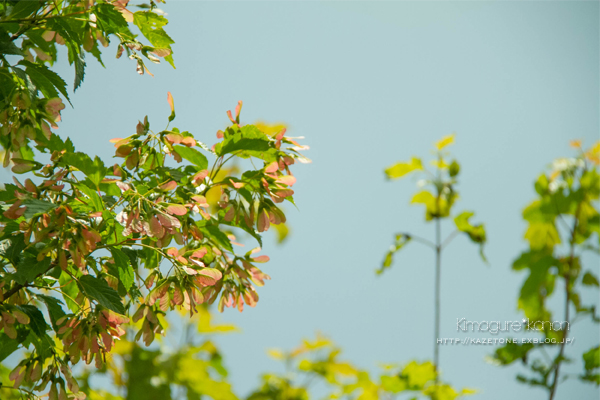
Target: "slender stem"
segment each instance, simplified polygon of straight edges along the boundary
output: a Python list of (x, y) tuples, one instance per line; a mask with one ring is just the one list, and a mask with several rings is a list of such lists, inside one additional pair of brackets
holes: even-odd
[[(569, 325), (570, 311), (571, 289), (571, 270), (573, 263), (575, 254), (576, 234), (579, 220), (579, 216), (581, 203), (579, 203), (576, 210), (570, 241), (570, 251), (569, 260), (567, 266), (567, 270), (564, 275), (565, 283), (565, 315), (564, 319)], [(549, 400), (553, 400), (555, 395), (559, 377), (560, 367), (564, 357), (565, 344), (568, 332), (567, 330), (563, 330), (562, 341), (560, 345), (560, 350), (555, 362), (555, 369), (553, 377), (553, 381), (550, 389)]]
[(7, 20), (0, 20), (0, 23), (20, 23), (18, 24), (26, 23), (30, 23), (34, 24), (39, 22), (39, 21), (52, 19), (59, 18), (66, 18), (74, 16), (79, 15), (85, 14), (85, 11), (80, 11), (67, 14), (60, 14), (49, 16), (45, 16), (38, 18), (26, 18)]
[(458, 230), (453, 231), (444, 241), (441, 246), (442, 249), (449, 245), (452, 240), (461, 232), (457, 229)]
[(439, 381), (439, 347), (436, 340), (439, 338), (440, 326), (440, 285), (441, 281), (440, 277), (441, 271), (441, 228), (440, 219), (438, 216), (435, 220), (436, 228), (436, 258), (435, 281), (435, 322), (434, 353), (435, 380), (436, 386)]
[[(438, 184), (436, 184), (437, 189), (436, 204), (435, 228), (436, 232), (435, 251), (436, 251), (435, 280), (435, 305), (434, 348), (434, 358), (435, 378), (436, 392), (439, 381), (439, 347), (437, 341), (440, 331), (440, 320), (441, 306), (440, 297), (441, 275), (441, 254), (442, 250), (441, 233), (441, 215), (440, 204), (443, 188), (439, 183), (441, 182), (441, 170), (438, 166), (437, 175), (437, 180)], [(442, 158), (440, 153), (438, 153), (438, 162), (441, 163)]]
[(412, 235), (414, 234), (400, 233), (406, 236), (410, 237), (410, 240), (414, 240), (434, 249), (436, 248), (435, 244), (429, 240), (418, 236)]

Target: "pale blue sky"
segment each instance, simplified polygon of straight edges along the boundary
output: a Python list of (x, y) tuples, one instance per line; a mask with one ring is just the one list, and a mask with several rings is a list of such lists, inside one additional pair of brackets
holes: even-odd
[[(374, 372), (378, 363), (431, 359), (433, 334), (433, 253), (414, 243), (397, 256), (394, 268), (380, 278), (374, 274), (396, 231), (408, 231), (432, 238), (434, 226), (423, 224), (422, 208), (408, 205), (415, 181), (386, 182), (382, 170), (396, 161), (429, 154), (432, 142), (455, 130), (458, 139), (451, 149), (462, 164), (458, 210), (474, 209), (477, 221), (485, 221), (490, 242), (486, 249), (490, 266), (481, 263), (475, 247), (459, 237), (445, 254), (442, 277), (442, 337), (456, 337), (456, 319), (483, 320), (515, 320), (523, 317), (516, 309), (517, 294), (524, 275), (511, 272), (510, 263), (525, 247), (520, 211), (534, 196), (532, 181), (556, 157), (572, 155), (567, 141), (581, 137), (587, 145), (599, 137), (599, 2), (222, 2), (170, 1), (164, 8), (171, 20), (167, 30), (173, 38), (177, 71), (166, 65), (150, 66), (156, 77), (138, 76), (130, 60), (114, 60), (114, 45), (106, 52), (106, 70), (90, 59), (85, 83), (72, 98), (75, 109), (65, 109), (59, 133), (71, 136), (79, 150), (110, 157), (113, 149), (108, 139), (131, 134), (138, 119), (146, 115), (161, 128), (169, 114), (165, 92), (172, 91), (177, 108), (176, 126), (193, 132), (201, 140), (214, 144), (214, 133), (228, 122), (225, 112), (243, 99), (242, 121), (286, 121), (293, 136), (305, 136), (313, 163), (295, 168), (298, 211), (288, 206), (292, 238), (281, 248), (268, 241), (265, 251), (273, 260), (264, 269), (274, 278), (260, 291), (260, 305), (241, 314), (228, 310), (221, 319), (241, 326), (243, 333), (220, 339), (234, 386), (241, 395), (258, 383), (258, 373), (279, 368), (264, 352), (269, 347), (291, 348), (318, 329), (340, 344), (347, 359)], [(544, 398), (544, 392), (518, 384), (514, 378), (519, 368), (498, 368), (483, 361), (496, 346), (442, 347), (441, 362), (444, 378), (457, 387), (476, 387), (482, 392), (472, 399)], [(566, 349), (577, 355), (598, 341), (598, 327), (582, 324), (573, 328), (576, 344)], [(557, 399), (597, 399), (598, 389), (573, 381), (560, 386)], [(598, 268), (598, 258), (588, 258), (588, 266)], [(579, 374), (580, 364), (564, 370)]]

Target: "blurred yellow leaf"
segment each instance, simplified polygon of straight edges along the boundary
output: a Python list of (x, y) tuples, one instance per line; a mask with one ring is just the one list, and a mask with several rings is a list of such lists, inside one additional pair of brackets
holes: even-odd
[(339, 374), (344, 375), (351, 376), (356, 374), (357, 372), (356, 368), (349, 363), (335, 363), (330, 366), (331, 371)]
[(288, 224), (282, 223), (277, 225), (273, 224), (272, 223), (271, 227), (274, 228), (277, 235), (277, 243), (280, 244), (284, 242), (287, 238), (289, 234), (289, 229), (287, 225)]
[(261, 131), (266, 134), (270, 136), (273, 136), (278, 133), (287, 128), (285, 124), (281, 123), (270, 124), (260, 121), (257, 122), (253, 124)]
[(585, 154), (586, 158), (596, 165), (600, 165), (600, 141), (597, 141)]
[(453, 144), (455, 139), (456, 133), (452, 133), (452, 134), (445, 136), (440, 140), (435, 143), (435, 146), (437, 150), (441, 150), (449, 145)]
[(414, 195), (411, 201), (411, 203), (417, 203), (424, 204), (429, 207), (429, 205), (434, 204), (435, 202), (435, 198), (432, 193), (431, 193), (427, 191), (421, 191)]
[(198, 324), (198, 332), (207, 334), (208, 333), (217, 333), (238, 332), (239, 330), (235, 325), (227, 324), (214, 325), (212, 322), (212, 316), (207, 308), (203, 307), (199, 307), (198, 310), (199, 321)]
[(551, 248), (560, 243), (560, 237), (554, 223), (540, 222), (535, 222), (530, 224), (524, 236), (525, 239), (528, 240), (532, 249)]
[(459, 395), (451, 386), (444, 384), (437, 385), (431, 386), (425, 390), (425, 394), (429, 395), (432, 399), (441, 400), (452, 400), (456, 399)]
[(285, 358), (285, 356), (283, 352), (277, 349), (269, 349), (268, 351), (267, 349), (267, 354), (272, 358), (276, 360), (284, 360)]
[(114, 343), (112, 353), (121, 355), (130, 354), (133, 348), (134, 344), (133, 342), (124, 340), (116, 340)]
[(415, 360), (406, 365), (401, 373), (401, 377), (406, 377), (411, 388), (417, 387), (420, 388), (424, 388), (427, 383), (434, 380), (436, 375), (435, 368), (432, 362), (417, 363)]
[(431, 164), (432, 165), (439, 169), (444, 169), (448, 168), (449, 165), (442, 159), (438, 159), (440, 160), (433, 160), (430, 162)]
[(390, 179), (395, 179), (400, 178), (407, 174), (416, 170), (422, 170), (422, 163), (420, 159), (415, 157), (412, 157), (410, 162), (406, 163), (402, 162), (397, 163), (387, 168), (385, 171), (386, 176)]

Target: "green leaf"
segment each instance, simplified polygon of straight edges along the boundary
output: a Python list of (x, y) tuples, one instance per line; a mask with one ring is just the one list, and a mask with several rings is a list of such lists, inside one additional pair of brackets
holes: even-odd
[(16, 340), (9, 338), (5, 333), (0, 333), (0, 362), (1, 362), (18, 349), (20, 342)]
[(597, 368), (600, 368), (600, 347), (595, 347), (584, 353), (582, 357), (584, 361), (586, 371), (591, 371)]
[(123, 285), (128, 292), (134, 282), (134, 271), (130, 263), (130, 259), (124, 252), (117, 248), (111, 248), (110, 250), (115, 264), (118, 269), (119, 277)]
[(9, 35), (4, 32), (0, 32), (0, 54), (9, 55), (23, 55), (22, 50), (14, 44), (14, 42), (10, 39)]
[(460, 167), (459, 163), (455, 160), (453, 160), (449, 166), (448, 170), (450, 177), (455, 177), (458, 175), (460, 171)]
[(208, 161), (206, 157), (201, 153), (193, 148), (189, 148), (185, 146), (174, 146), (174, 150), (182, 157), (197, 166), (201, 169), (206, 169), (208, 166)]
[(588, 271), (584, 275), (582, 279), (582, 284), (585, 285), (590, 286), (594, 286), (598, 287), (599, 283), (598, 278)]
[(406, 175), (411, 172), (418, 170), (423, 170), (421, 159), (414, 157), (412, 157), (410, 162), (406, 163), (402, 162), (397, 163), (385, 169), (385, 173), (388, 179), (397, 179), (402, 177)]
[(66, 166), (70, 166), (74, 167), (82, 172), (98, 187), (105, 175), (105, 166), (98, 156), (96, 156), (93, 162), (89, 155), (81, 152), (76, 152), (74, 153), (67, 153), (62, 156), (62, 160)]
[(83, 183), (78, 183), (80, 184), (74, 185), (89, 198), (90, 202), (93, 207), (94, 211), (104, 211), (105, 208), (102, 200), (96, 191), (96, 190), (90, 188)]
[(453, 219), (458, 230), (467, 234), (471, 241), (480, 245), (480, 255), (483, 260), (487, 261), (485, 256), (483, 252), (483, 247), (486, 242), (486, 232), (483, 224), (473, 225), (468, 221), (474, 214), (473, 212), (469, 212), (465, 211)]
[[(228, 128), (225, 133), (226, 137), (219, 147), (215, 147), (216, 152), (218, 155), (222, 155), (239, 151), (264, 152), (270, 149), (270, 138), (253, 125), (247, 125), (239, 129)], [(259, 154), (251, 154), (257, 156)]]
[(376, 271), (378, 275), (382, 274), (385, 270), (391, 267), (393, 260), (393, 256), (396, 252), (400, 250), (411, 240), (411, 236), (407, 234), (397, 234), (395, 238), (395, 242), (390, 248), (386, 254), (383, 262), (381, 268)]
[(57, 325), (56, 326), (56, 321), (66, 315), (64, 311), (61, 306), (62, 302), (55, 298), (47, 295), (37, 294), (36, 297), (41, 300), (46, 304), (52, 325), (55, 331), (59, 329)]
[(85, 53), (81, 52), (76, 55), (74, 64), (75, 68), (74, 91), (78, 89), (83, 81), (84, 80), (86, 64), (84, 58)]
[(20, 234), (13, 236), (8, 240), (2, 242), (2, 246), (0, 248), (0, 254), (14, 265), (16, 266), (20, 259), (22, 251), (25, 249), (26, 245), (24, 241), (24, 234)]
[(221, 231), (217, 226), (212, 225), (208, 225), (202, 229), (205, 233), (205, 235), (209, 237), (210, 240), (212, 240), (227, 250), (233, 252), (233, 249), (231, 243), (226, 234)]
[(530, 247), (533, 249), (553, 248), (555, 245), (560, 244), (560, 237), (555, 225), (554, 222), (535, 222), (530, 224), (524, 236), (525, 239), (529, 241)]
[[(75, 151), (73, 144), (69, 138), (64, 141), (58, 136), (54, 132), (51, 136), (50, 140), (46, 140), (45, 137), (40, 141), (43, 149), (47, 149), (51, 151), (51, 152), (56, 151), (61, 151), (65, 150), (67, 152), (64, 154), (74, 153)], [(43, 150), (38, 147), (41, 151)]]
[(158, 252), (153, 249), (149, 248), (145, 248), (143, 249), (144, 259), (144, 267), (148, 269), (153, 269), (158, 267), (160, 263), (160, 256)]
[(36, 13), (37, 10), (45, 5), (42, 1), (33, 1), (19, 1), (15, 3), (11, 11), (9, 20), (24, 18)]
[(381, 384), (383, 389), (389, 392), (394, 393), (398, 393), (406, 390), (406, 383), (397, 376), (381, 376)]
[(530, 273), (523, 285), (521, 289), (518, 304), (519, 308), (522, 309), (527, 317), (533, 320), (547, 320), (549, 317), (549, 313), (545, 306), (546, 299), (551, 293), (554, 287), (554, 276), (549, 273), (550, 267), (559, 265), (559, 262), (552, 255), (542, 251), (530, 251), (522, 254), (513, 264), (513, 270), (529, 269)]
[[(171, 49), (170, 45), (174, 43), (174, 42), (167, 34), (162, 27), (168, 23), (167, 19), (151, 11), (139, 11), (134, 13), (134, 24), (139, 28), (142, 33), (150, 42), (154, 47)], [(164, 58), (167, 61), (174, 67), (174, 65), (171, 54), (170, 56)]]
[(82, 291), (89, 297), (97, 301), (101, 305), (120, 314), (125, 314), (125, 310), (120, 297), (116, 291), (110, 287), (104, 279), (97, 278), (90, 275), (83, 275), (79, 280), (79, 284)]
[(66, 83), (59, 75), (52, 71), (44, 64), (38, 64), (30, 62), (26, 60), (21, 60), (18, 64), (26, 67), (26, 71), (37, 88), (48, 98), (58, 97), (58, 91), (71, 103), (66, 89)]
[(38, 337), (43, 337), (48, 327), (45, 320), (43, 315), (40, 310), (36, 307), (31, 305), (23, 305), (19, 306), (15, 306), (29, 316), (30, 320), (29, 326)]
[(52, 357), (52, 349), (55, 347), (53, 339), (45, 333), (39, 334), (39, 335), (32, 331), (31, 331), (27, 338), (27, 341), (35, 346), (36, 353), (42, 361), (48, 358)]
[(61, 291), (65, 294), (63, 297), (68, 308), (74, 313), (79, 312), (80, 306), (73, 300), (77, 298), (80, 290), (75, 280), (72, 279), (71, 276), (63, 272), (59, 278), (59, 283), (61, 287)]
[(26, 219), (30, 219), (34, 216), (40, 214), (46, 213), (51, 210), (56, 209), (57, 205), (47, 201), (35, 199), (28, 199), (23, 201), (23, 205), (27, 207), (26, 211), (23, 215)]
[(405, 366), (398, 377), (406, 383), (409, 390), (423, 390), (427, 384), (434, 380), (436, 376), (435, 366), (429, 361), (421, 363), (414, 361), (412, 361)]
[(34, 98), (37, 97), (37, 93), (38, 91), (35, 85), (25, 71), (17, 67), (12, 67), (13, 72), (21, 79), (24, 81), (27, 87), (29, 94), (30, 98)]
[(16, 89), (17, 85), (13, 78), (13, 74), (9, 73), (7, 67), (2, 67), (4, 68), (0, 68), (0, 103), (9, 102), (11, 98), (13, 91)]
[(111, 4), (101, 3), (103, 4), (96, 4), (92, 9), (97, 18), (97, 24), (102, 30), (108, 34), (122, 33), (124, 32), (129, 33), (128, 25), (122, 14)]
[(37, 259), (33, 257), (25, 257), (17, 266), (17, 272), (13, 275), (16, 282), (22, 285), (29, 282), (33, 282), (37, 276), (42, 274), (46, 272), (50, 268), (51, 258), (46, 256), (42, 261), (37, 261)]

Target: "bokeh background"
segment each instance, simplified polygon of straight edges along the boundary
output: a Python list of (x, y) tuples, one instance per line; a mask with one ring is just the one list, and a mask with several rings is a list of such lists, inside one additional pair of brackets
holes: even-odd
[[(264, 247), (272, 261), (263, 269), (273, 278), (260, 292), (259, 306), (240, 313), (228, 309), (219, 319), (239, 325), (242, 332), (219, 338), (233, 385), (241, 396), (257, 385), (259, 373), (282, 368), (266, 356), (267, 348), (291, 348), (320, 330), (344, 348), (345, 359), (376, 372), (379, 364), (431, 359), (433, 335), (433, 252), (415, 242), (398, 254), (393, 268), (382, 276), (374, 275), (396, 232), (408, 231), (433, 239), (433, 225), (424, 223), (422, 207), (408, 205), (415, 188), (414, 180), (386, 182), (383, 168), (414, 155), (428, 158), (433, 141), (456, 131), (456, 143), (450, 149), (462, 165), (457, 210), (475, 210), (475, 220), (487, 224), (489, 266), (479, 259), (477, 249), (461, 236), (447, 249), (442, 266), (442, 337), (467, 337), (456, 332), (456, 320), (521, 320), (516, 301), (524, 275), (510, 271), (511, 262), (525, 247), (521, 209), (534, 198), (533, 181), (554, 158), (574, 155), (567, 142), (578, 137), (588, 146), (599, 137), (599, 2), (231, 2), (171, 1), (163, 7), (170, 21), (167, 30), (174, 40), (175, 71), (169, 65), (149, 66), (155, 77), (136, 75), (134, 62), (113, 59), (114, 44), (105, 54), (106, 70), (90, 58), (85, 82), (72, 98), (75, 109), (64, 110), (59, 134), (72, 137), (77, 149), (109, 159), (114, 151), (108, 139), (133, 134), (137, 121), (148, 115), (153, 126), (162, 128), (170, 111), (165, 96), (171, 90), (175, 100), (178, 126), (211, 145), (216, 141), (215, 132), (228, 124), (225, 112), (243, 99), (242, 121), (285, 122), (292, 136), (305, 136), (313, 163), (296, 167), (296, 208), (288, 207), (291, 237), (283, 246), (277, 246), (272, 235)], [(514, 379), (519, 367), (499, 368), (484, 360), (497, 346), (442, 346), (440, 363), (444, 378), (456, 387), (472, 387), (481, 390), (476, 399), (545, 398), (544, 391), (523, 386)], [(575, 343), (567, 347), (568, 353), (579, 355), (598, 341), (599, 327), (582, 322), (571, 327)], [(559, 387), (557, 399), (598, 399), (598, 388), (572, 380)], [(71, 80), (72, 69), (61, 64), (57, 72)], [(563, 369), (567, 373), (581, 373), (580, 361)], [(597, 268), (598, 258), (584, 259), (588, 267)], [(583, 294), (587, 302), (599, 303), (592, 292)], [(563, 302), (559, 295), (553, 303), (559, 311)], [(494, 338), (488, 333), (469, 337)], [(442, 228), (449, 235), (452, 226)]]

